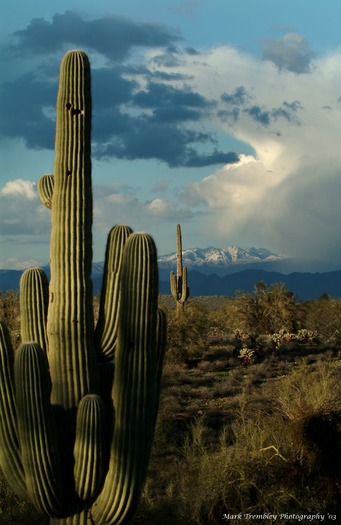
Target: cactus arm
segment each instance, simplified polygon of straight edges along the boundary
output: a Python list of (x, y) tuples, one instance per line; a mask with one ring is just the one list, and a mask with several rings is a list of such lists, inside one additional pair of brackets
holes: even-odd
[(91, 144), (91, 93), (90, 66), (87, 56), (81, 51), (67, 52), (61, 63), (59, 87), (57, 102), (56, 148), (54, 183), (51, 217), (52, 224), (51, 235), (51, 275), (49, 311), (47, 329), (49, 344), (49, 360), (52, 383), (52, 402), (71, 410), (76, 408), (81, 398), (87, 394), (98, 390), (98, 370), (93, 338), (94, 327), (92, 301), (91, 265), (92, 261), (92, 233)]
[[(110, 464), (103, 489), (93, 506), (93, 514), (96, 523), (121, 524), (135, 508), (145, 477), (152, 443), (157, 406), (155, 400), (158, 396), (160, 370), (164, 349), (157, 346), (157, 305), (158, 295), (157, 282), (158, 276), (155, 244), (147, 234), (132, 234), (128, 239), (124, 253), (122, 276), (122, 299), (118, 346), (116, 353), (115, 376), (112, 396), (115, 413), (115, 425), (111, 448)], [(159, 342), (164, 340), (164, 331), (160, 330)]]
[(183, 270), (181, 284), (181, 295), (179, 299), (179, 300), (181, 303), (185, 303), (187, 300), (189, 296), (189, 289), (187, 285), (187, 267), (184, 267)]
[(48, 208), (52, 208), (52, 200), (54, 184), (54, 178), (52, 174), (45, 174), (38, 180), (37, 187), (38, 195), (43, 205)]
[(178, 299), (177, 282), (177, 280), (176, 276), (172, 270), (170, 273), (170, 287), (171, 293), (174, 298), (177, 302)]
[(21, 497), (26, 500), (29, 500), (25, 482), (25, 476), (23, 466), (21, 461), (17, 425), (17, 421), (13, 381), (13, 372), (14, 354), (7, 327), (4, 323), (0, 322), (0, 464), (5, 476), (13, 490)]
[(27, 489), (36, 507), (43, 513), (47, 515), (58, 515), (62, 509), (62, 489), (63, 485), (61, 477), (60, 463), (52, 408), (50, 404), (50, 384), (46, 357), (42, 349), (35, 343), (27, 343), (21, 345), (16, 353), (14, 369), (15, 373), (16, 403), (18, 419), (18, 426), (22, 460), (24, 466)]
[(48, 280), (46, 274), (39, 268), (27, 269), (21, 276), (20, 285), (20, 303), (21, 325), (21, 336), (23, 342), (35, 341), (46, 352), (47, 348), (46, 321), (47, 323), (48, 292)]
[(118, 327), (118, 312), (120, 300), (120, 282), (123, 250), (127, 240), (132, 231), (128, 226), (121, 225), (113, 227), (108, 236), (106, 251), (104, 271), (99, 314), (99, 317), (95, 332), (95, 346), (101, 358), (110, 359), (114, 357), (117, 339)]
[(104, 405), (100, 397), (96, 395), (87, 395), (81, 401), (78, 407), (74, 451), (75, 464), (74, 469), (75, 489), (81, 499), (88, 500), (96, 496), (103, 480), (106, 455), (105, 450), (104, 421)]

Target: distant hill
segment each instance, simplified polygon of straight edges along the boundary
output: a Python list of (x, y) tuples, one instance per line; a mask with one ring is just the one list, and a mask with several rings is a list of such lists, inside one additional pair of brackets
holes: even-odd
[[(319, 273), (287, 272), (292, 262), (284, 256), (276, 254), (264, 248), (256, 248), (244, 249), (237, 246), (230, 246), (226, 249), (221, 249), (210, 247), (203, 249), (196, 248), (183, 251), (183, 265), (187, 266), (190, 291), (192, 296), (224, 295), (229, 296), (234, 296), (236, 291), (251, 292), (256, 282), (263, 281), (269, 285), (276, 282), (285, 283), (288, 289), (297, 295), (298, 300), (315, 299), (326, 293), (335, 298), (341, 298), (341, 271)], [(165, 294), (170, 294), (169, 279), (169, 273), (176, 270), (176, 252), (158, 257), (160, 284), (160, 293)], [(4, 291), (19, 288), (19, 283), (22, 272), (21, 270), (0, 270), (0, 290)], [(95, 295), (100, 293), (104, 263), (96, 261), (93, 265), (92, 277)], [(49, 266), (43, 267), (49, 277)]]
[[(324, 292), (334, 298), (341, 298), (341, 271), (337, 271), (322, 273), (305, 273), (295, 272), (287, 275), (277, 272), (270, 272), (263, 270), (245, 270), (231, 274), (220, 276), (213, 274), (208, 276), (196, 271), (189, 271), (188, 278), (191, 296), (225, 295), (228, 296), (234, 296), (237, 291), (248, 292), (252, 292), (256, 282), (263, 281), (268, 285), (275, 283), (285, 283), (287, 289), (294, 293), (298, 300), (318, 299)], [(169, 283), (165, 281), (160, 281), (160, 293), (169, 293)]]

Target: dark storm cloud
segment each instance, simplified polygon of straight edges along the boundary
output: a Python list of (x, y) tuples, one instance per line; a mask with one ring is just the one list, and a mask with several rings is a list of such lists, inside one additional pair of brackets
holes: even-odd
[(263, 125), (268, 126), (270, 123), (270, 112), (261, 108), (260, 106), (256, 105), (255, 105), (248, 108), (244, 110), (244, 111), (252, 117), (252, 119)]
[(243, 110), (248, 114), (252, 119), (264, 126), (268, 126), (271, 124), (272, 120), (276, 121), (280, 119), (283, 119), (290, 123), (294, 125), (300, 125), (300, 121), (296, 114), (297, 110), (302, 108), (301, 104), (297, 102), (291, 103), (284, 102), (280, 107), (269, 110), (257, 105), (252, 106)]
[(247, 91), (245, 87), (244, 86), (240, 86), (236, 88), (234, 92), (230, 94), (224, 92), (220, 99), (225, 103), (229, 105), (237, 106), (241, 106), (248, 102), (252, 97), (251, 96)]
[(55, 103), (57, 85), (57, 81), (47, 81), (37, 77), (37, 73), (26, 73), (15, 81), (5, 83), (0, 86), (0, 93), (1, 101), (0, 112), (1, 116), (0, 123), (0, 136), (18, 139), (22, 137), (29, 148), (38, 149), (42, 148), (51, 149), (54, 147), (54, 133), (55, 125), (53, 121), (46, 113), (47, 109), (52, 110)]
[(236, 153), (232, 152), (226, 153), (216, 150), (212, 154), (206, 155), (198, 155), (194, 150), (192, 153), (186, 165), (186, 166), (191, 167), (201, 167), (209, 165), (221, 164), (222, 165), (238, 163), (239, 157)]
[(100, 111), (94, 111), (94, 143), (93, 154), (98, 158), (105, 158), (114, 157), (131, 160), (138, 159), (154, 159), (162, 161), (172, 167), (186, 166), (185, 167), (214, 165), (237, 162), (238, 158), (235, 153), (227, 153), (216, 150), (212, 153), (200, 154), (196, 151), (195, 146), (211, 144), (216, 148), (216, 140), (208, 133), (197, 132), (193, 128), (193, 124), (202, 121), (215, 104), (192, 91), (187, 87), (180, 88), (165, 84), (158, 83), (151, 79), (143, 90), (138, 90), (138, 85), (134, 82), (118, 76), (116, 82), (119, 87), (114, 103), (102, 106), (104, 100), (109, 101), (111, 88), (108, 73), (99, 72), (98, 76), (93, 78), (99, 80), (104, 74), (107, 94), (98, 92), (94, 87), (94, 108), (96, 109), (96, 99), (100, 98), (99, 105)]
[(291, 102), (293, 103), (284, 102), (280, 107), (269, 110), (257, 105), (252, 106), (244, 109), (244, 112), (248, 114), (252, 119), (261, 124), (265, 126), (269, 126), (272, 120), (276, 121), (280, 119), (284, 119), (291, 124), (296, 125), (300, 125), (300, 121), (296, 113), (304, 107), (297, 101)]
[(166, 67), (170, 68), (180, 66), (181, 62), (180, 58), (177, 54), (177, 52), (173, 52), (169, 49), (168, 52), (154, 57), (153, 62), (159, 67)]
[(295, 33), (288, 33), (281, 38), (275, 40), (267, 39), (263, 41), (263, 58), (270, 61), (276, 65), (279, 70), (285, 69), (297, 74), (309, 73), (312, 69), (312, 62), (315, 56), (315, 54), (310, 50), (306, 41), (302, 35)]
[(256, 122), (265, 126), (269, 126), (273, 120), (276, 121), (280, 119), (283, 119), (292, 124), (299, 125), (300, 121), (297, 114), (303, 107), (299, 101), (288, 102), (284, 101), (280, 107), (271, 109), (254, 104), (249, 104), (252, 100), (252, 95), (248, 92), (244, 86), (239, 86), (231, 93), (223, 93), (221, 100), (226, 108), (219, 110), (218, 115), (223, 121), (235, 123), (240, 117), (242, 113), (247, 114)]
[(169, 27), (157, 24), (145, 23), (140, 23), (121, 17), (109, 17), (93, 20), (85, 20), (79, 13), (68, 11), (63, 14), (56, 14), (52, 19), (52, 23), (42, 18), (33, 19), (25, 29), (14, 33), (15, 40), (10, 49), (17, 54), (47, 54), (62, 50), (67, 45), (74, 45), (94, 50), (115, 61), (121, 61), (128, 56), (133, 47), (154, 47), (158, 46), (165, 47), (170, 45), (176, 41), (180, 40), (180, 35)]
[(170, 107), (180, 107), (203, 108), (209, 107), (212, 104), (202, 96), (186, 88), (180, 89), (168, 85), (152, 82), (150, 82), (146, 90), (140, 91), (134, 98), (134, 104), (143, 108)]
[(114, 68), (110, 68), (92, 69), (92, 94), (95, 107), (94, 112), (95, 114), (102, 113), (107, 114), (114, 108), (119, 108), (119, 106), (129, 103), (133, 97), (134, 90), (138, 89), (138, 85), (135, 81), (124, 78), (124, 69), (123, 71), (116, 67)]
[(187, 108), (181, 108), (174, 106), (176, 107), (164, 107), (153, 110), (153, 120), (154, 120), (160, 123), (179, 123), (187, 121), (199, 121), (202, 116), (200, 112)]
[[(54, 149), (55, 109), (60, 57), (70, 45), (92, 50), (88, 52), (92, 63), (93, 125), (93, 156), (98, 159), (114, 157), (124, 159), (154, 159), (164, 162), (172, 167), (185, 166), (204, 166), (237, 161), (236, 154), (219, 151), (217, 141), (208, 133), (201, 132), (201, 123), (209, 117), (215, 107), (214, 103), (189, 88), (186, 84), (187, 76), (182, 74), (175, 75), (148, 68), (148, 63), (131, 53), (137, 46), (162, 49), (159, 55), (165, 64), (167, 55), (171, 63), (178, 53), (175, 44), (180, 39), (179, 34), (166, 26), (138, 23), (122, 18), (115, 17), (92, 20), (86, 20), (76, 13), (70, 11), (62, 15), (55, 15), (51, 22), (41, 19), (33, 19), (26, 29), (16, 32), (10, 49), (12, 62), (18, 60), (17, 73), (25, 62), (25, 69), (31, 65), (32, 70), (0, 86), (2, 101), (0, 109), (0, 136), (23, 140), (27, 147)], [(104, 66), (99, 64), (97, 52), (109, 60)], [(91, 51), (96, 55), (92, 61)], [(25, 59), (30, 55), (30, 62)]]
[(281, 107), (272, 109), (271, 116), (275, 119), (282, 118), (293, 124), (300, 125), (300, 121), (297, 116), (297, 112), (303, 108), (302, 104), (297, 101), (291, 102), (293, 103), (284, 102)]
[(151, 116), (143, 115), (138, 118), (132, 118), (126, 115), (125, 119), (126, 131), (122, 129), (120, 133), (114, 136), (111, 135), (108, 141), (104, 141), (106, 145), (98, 144), (94, 146), (94, 155), (98, 158), (106, 158), (115, 157), (128, 160), (141, 159), (151, 159), (163, 161), (171, 167), (195, 167), (219, 164), (233, 163), (238, 161), (238, 156), (234, 153), (224, 153), (214, 149), (214, 153), (200, 154), (194, 149), (193, 144), (200, 144), (215, 143), (209, 134), (200, 133), (165, 123), (158, 122)]

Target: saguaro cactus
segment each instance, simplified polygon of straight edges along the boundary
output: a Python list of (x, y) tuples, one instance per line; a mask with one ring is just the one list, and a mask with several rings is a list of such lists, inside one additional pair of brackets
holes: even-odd
[(92, 203), (90, 146), (91, 118), (90, 64), (83, 51), (70, 51), (64, 56), (61, 65), (57, 108), (55, 174), (41, 177), (37, 189), (43, 204), (51, 209), (51, 284), (41, 270), (34, 269), (25, 271), (21, 283), (22, 346), (17, 350), (15, 357), (6, 326), (0, 323), (0, 463), (10, 485), (20, 496), (32, 501), (40, 511), (51, 517), (51, 524), (70, 525), (124, 524), (135, 509), (146, 474), (157, 413), (166, 329), (165, 315), (158, 307), (158, 279), (156, 247), (151, 237), (144, 233), (134, 233), (126, 226), (114, 226), (108, 238), (99, 320), (94, 329), (91, 273), (92, 255)]
[(182, 258), (182, 242), (181, 227), (178, 223), (176, 231), (177, 261), (176, 276), (172, 270), (170, 273), (170, 286), (171, 292), (177, 304), (177, 314), (180, 315), (184, 308), (185, 304), (188, 299), (190, 291), (187, 285), (187, 267), (183, 267)]

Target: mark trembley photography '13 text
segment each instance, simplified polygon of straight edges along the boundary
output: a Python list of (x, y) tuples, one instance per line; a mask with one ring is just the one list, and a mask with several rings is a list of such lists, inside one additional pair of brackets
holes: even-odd
[(222, 516), (223, 521), (224, 520), (262, 521), (260, 522), (268, 521), (273, 522), (285, 520), (289, 523), (296, 522), (309, 522), (314, 523), (332, 521), (337, 521), (337, 515), (328, 513), (324, 514), (320, 513), (311, 514), (285, 513), (277, 514), (265, 513), (261, 514), (241, 513), (236, 514), (224, 513)]

